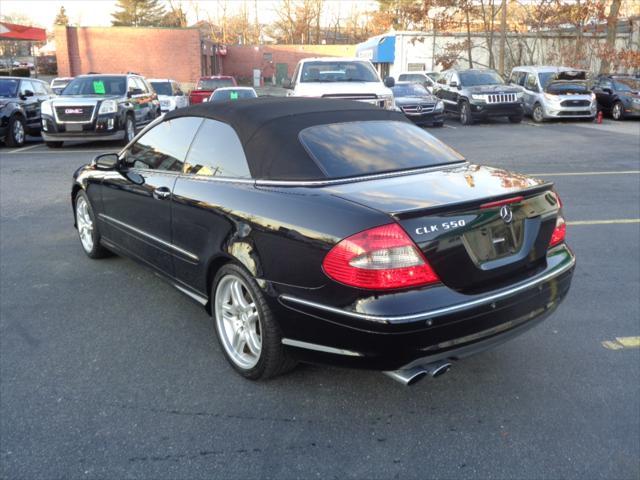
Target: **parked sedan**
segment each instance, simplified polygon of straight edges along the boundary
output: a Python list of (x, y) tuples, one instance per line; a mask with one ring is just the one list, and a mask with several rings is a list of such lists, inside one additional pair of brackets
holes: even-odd
[(46, 83), (36, 79), (16, 77), (0, 77), (0, 141), (11, 147), (18, 147), (24, 144), (27, 134), (40, 135), (41, 129), (41, 103), (55, 96)]
[(630, 76), (607, 75), (603, 75), (597, 78), (593, 91), (597, 98), (599, 108), (605, 112), (611, 115), (614, 120), (622, 120), (625, 118), (636, 118), (640, 117), (640, 79), (634, 78)]
[(207, 101), (215, 103), (239, 100), (240, 99), (257, 98), (258, 96), (255, 90), (251, 87), (222, 87), (215, 90), (211, 95)]
[(423, 125), (442, 126), (444, 122), (444, 104), (441, 100), (428, 92), (421, 84), (413, 83), (409, 82), (396, 82), (394, 87), (392, 87), (396, 106), (411, 120), (418, 125)]
[(75, 222), (84, 252), (93, 259), (115, 252), (139, 259), (211, 313), (222, 352), (241, 376), (260, 380), (285, 372), (299, 361), (381, 370), (407, 385), (428, 374), (435, 376), (445, 372), (452, 361), (500, 343), (527, 330), (554, 312), (569, 290), (576, 259), (566, 244), (561, 204), (552, 183), (493, 168), (469, 164), (459, 154), (407, 120), (403, 114), (363, 103), (339, 100), (270, 97), (214, 105), (205, 103), (170, 112), (147, 127), (120, 154), (104, 154), (75, 172), (71, 194)]

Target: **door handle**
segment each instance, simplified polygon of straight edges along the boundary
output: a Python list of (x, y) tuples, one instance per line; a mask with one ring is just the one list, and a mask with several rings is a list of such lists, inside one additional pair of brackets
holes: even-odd
[(154, 190), (152, 194), (154, 199), (165, 199), (170, 197), (171, 196), (171, 192), (169, 188), (165, 187), (159, 187), (155, 189)]

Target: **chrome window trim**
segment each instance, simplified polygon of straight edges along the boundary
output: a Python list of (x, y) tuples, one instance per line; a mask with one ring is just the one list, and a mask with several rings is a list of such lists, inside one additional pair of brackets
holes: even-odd
[(371, 315), (349, 311), (301, 299), (284, 294), (279, 297), (282, 300), (314, 308), (328, 312), (361, 320), (373, 321), (383, 323), (419, 320), (423, 320), (442, 315), (453, 313), (470, 308), (494, 302), (508, 297), (520, 292), (531, 288), (560, 275), (574, 267), (576, 258), (572, 255), (569, 261), (539, 277), (526, 281), (520, 283), (513, 287), (477, 299), (438, 309), (408, 315), (390, 316)]
[(457, 168), (463, 165), (468, 165), (469, 161), (464, 160), (463, 160), (435, 166), (407, 170), (403, 170), (385, 173), (365, 175), (361, 176), (336, 179), (316, 180), (259, 180), (255, 180), (256, 186), (277, 186), (300, 187), (316, 187), (330, 185), (336, 185), (362, 181), (381, 179), (395, 177), (406, 176), (434, 171), (445, 170), (451, 168)]
[(323, 345), (306, 342), (287, 338), (283, 338), (281, 342), (285, 345), (306, 349), (311, 350), (322, 352), (342, 355), (349, 356), (361, 357), (365, 355), (358, 352), (353, 351), (349, 350), (336, 348)]
[(199, 261), (199, 257), (196, 255), (173, 244), (165, 241), (153, 235), (143, 231), (126, 223), (104, 214), (100, 212), (99, 217), (102, 219), (113, 224), (130, 230), (134, 232), (150, 239), (158, 243), (182, 254), (188, 257), (197, 262)]

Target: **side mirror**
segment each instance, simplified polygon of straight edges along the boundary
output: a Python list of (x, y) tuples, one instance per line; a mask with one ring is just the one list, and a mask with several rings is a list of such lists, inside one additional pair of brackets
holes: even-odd
[(393, 88), (395, 85), (395, 81), (394, 77), (388, 76), (390, 77), (386, 77), (384, 81), (384, 85), (388, 88)]
[(113, 170), (117, 168), (119, 164), (119, 156), (115, 153), (107, 153), (96, 156), (92, 162), (92, 166), (100, 170)]
[(32, 97), (34, 96), (34, 92), (30, 90), (26, 89), (23, 93), (22, 96), (23, 98)]
[(611, 95), (613, 93), (612, 89), (607, 87), (603, 87), (602, 90), (605, 93)]
[(282, 82), (282, 87), (286, 89), (293, 89), (291, 79), (287, 78), (284, 78)]
[(453, 88), (457, 88), (458, 86), (457, 82), (455, 81), (451, 81), (449, 84), (449, 86)]
[(127, 93), (127, 97), (131, 98), (132, 96), (139, 95), (143, 93), (142, 89), (138, 88), (134, 88)]

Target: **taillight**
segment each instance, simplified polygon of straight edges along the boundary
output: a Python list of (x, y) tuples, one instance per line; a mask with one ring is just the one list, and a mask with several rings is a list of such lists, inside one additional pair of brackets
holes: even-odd
[(549, 247), (552, 247), (564, 241), (566, 236), (566, 223), (563, 217), (559, 214), (557, 218), (555, 227), (550, 240)]
[(389, 224), (367, 230), (343, 239), (330, 250), (323, 262), (323, 268), (326, 274), (334, 280), (353, 287), (375, 290), (383, 290), (403, 288), (439, 282), (439, 278), (432, 269), (415, 244), (402, 228), (396, 224)]

